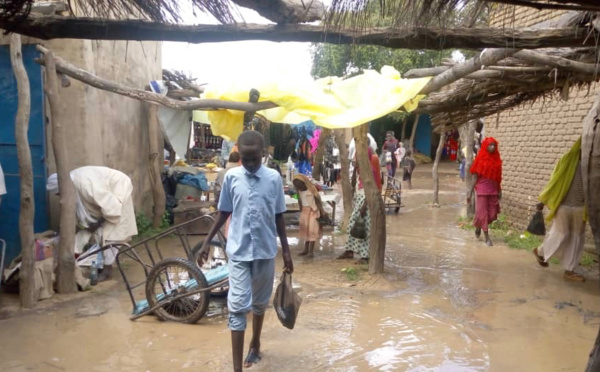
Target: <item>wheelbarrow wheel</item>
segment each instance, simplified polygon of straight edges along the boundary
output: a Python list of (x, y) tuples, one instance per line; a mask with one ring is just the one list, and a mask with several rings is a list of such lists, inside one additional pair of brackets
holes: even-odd
[[(209, 256), (207, 262), (203, 261), (199, 255), (199, 252), (205, 240), (202, 240), (196, 244), (192, 250), (192, 260), (204, 273), (219, 266), (224, 266), (228, 264), (228, 258), (225, 250), (219, 241), (214, 240), (209, 243)], [(222, 297), (227, 296), (229, 287), (228, 285), (223, 285), (225, 286), (215, 288), (211, 292), (211, 296)]]
[[(201, 270), (193, 263), (183, 258), (169, 258), (159, 262), (150, 272), (147, 278), (146, 287), (146, 297), (151, 308), (174, 297), (179, 296), (197, 289), (208, 288), (208, 284)], [(155, 315), (160, 319), (188, 323), (195, 323), (204, 316), (208, 307), (211, 294), (207, 291), (183, 297), (168, 303), (154, 311)], [(197, 285), (192, 284), (194, 279)]]

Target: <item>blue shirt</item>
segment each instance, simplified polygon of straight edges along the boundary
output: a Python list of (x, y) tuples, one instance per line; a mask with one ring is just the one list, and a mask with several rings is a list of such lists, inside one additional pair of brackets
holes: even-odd
[(226, 251), (229, 259), (236, 261), (251, 261), (259, 259), (274, 259), (277, 253), (277, 240), (276, 215), (286, 211), (282, 180), (280, 176), (275, 170), (261, 166), (256, 172), (250, 173), (243, 166), (229, 169), (224, 179), (218, 206), (219, 211), (231, 212), (231, 220), (228, 233), (228, 238)]

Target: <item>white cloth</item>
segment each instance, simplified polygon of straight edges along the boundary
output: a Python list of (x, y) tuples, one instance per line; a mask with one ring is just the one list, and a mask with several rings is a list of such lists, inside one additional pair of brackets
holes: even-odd
[(559, 259), (564, 270), (573, 271), (578, 265), (582, 257), (585, 240), (585, 232), (584, 207), (574, 207), (561, 205), (558, 209), (551, 227), (545, 238), (542, 246), (538, 248), (538, 254), (542, 255), (547, 262), (554, 255)]
[(6, 188), (4, 174), (0, 163), (0, 196), (4, 195), (7, 193)]
[[(349, 153), (349, 158), (350, 160), (354, 160), (356, 152), (356, 147), (354, 138), (350, 141), (349, 148), (348, 147)], [(368, 137), (369, 145), (373, 151), (373, 153), (376, 153), (377, 148), (377, 144), (375, 140), (370, 133), (368, 133)]]
[(402, 145), (402, 143), (400, 143), (400, 147), (394, 152), (395, 157), (396, 157), (398, 167), (400, 165), (405, 155), (406, 151), (406, 150)]
[(307, 191), (300, 191), (299, 193), (299, 197), (303, 208), (304, 207), (310, 207), (311, 209), (316, 211), (318, 209), (315, 201), (315, 197), (310, 191), (306, 190)]
[[(77, 221), (79, 225), (85, 228), (96, 222), (101, 218), (105, 219), (101, 230), (102, 237), (98, 243), (104, 245), (106, 241), (124, 241), (137, 234), (137, 229), (132, 197), (133, 186), (129, 177), (121, 172), (110, 168), (97, 166), (85, 166), (71, 171), (70, 175), (77, 193)], [(59, 191), (55, 173), (48, 178), (47, 190), (53, 192)]]

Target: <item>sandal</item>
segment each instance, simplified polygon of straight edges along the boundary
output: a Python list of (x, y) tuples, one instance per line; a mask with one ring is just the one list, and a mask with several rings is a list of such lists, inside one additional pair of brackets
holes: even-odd
[(367, 258), (362, 258), (358, 260), (354, 263), (357, 265), (365, 265), (369, 263), (369, 259)]
[(244, 362), (244, 368), (249, 368), (261, 361), (261, 357), (259, 352), (255, 349), (250, 349)]
[(538, 249), (536, 248), (534, 248), (532, 252), (536, 257), (538, 264), (543, 267), (548, 267), (549, 265), (548, 263), (544, 261), (544, 257), (539, 255), (538, 253)]
[(353, 259), (354, 257), (354, 252), (352, 251), (345, 251), (345, 252), (338, 256), (336, 259)]
[(565, 271), (563, 276), (564, 280), (574, 282), (584, 282), (586, 281), (585, 277), (573, 271)]

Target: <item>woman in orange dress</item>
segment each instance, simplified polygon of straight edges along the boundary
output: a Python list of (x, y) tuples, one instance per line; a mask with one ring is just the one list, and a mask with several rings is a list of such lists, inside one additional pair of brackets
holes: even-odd
[(299, 232), (299, 239), (303, 240), (305, 245), (304, 251), (299, 254), (309, 257), (314, 257), (314, 249), (316, 241), (320, 239), (322, 235), (322, 228), (318, 221), (318, 217), (326, 216), (319, 193), (307, 176), (298, 173), (293, 180), (293, 184), (299, 195), (299, 202), (301, 210)]

